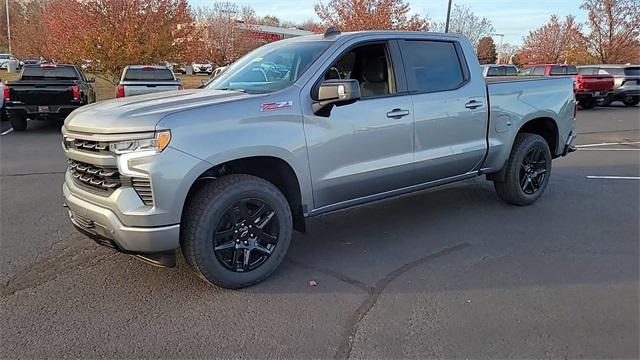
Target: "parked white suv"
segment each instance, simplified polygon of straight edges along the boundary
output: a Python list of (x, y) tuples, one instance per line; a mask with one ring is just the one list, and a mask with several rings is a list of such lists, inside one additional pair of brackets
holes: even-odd
[(205, 74), (211, 75), (213, 71), (213, 65), (208, 61), (198, 61), (200, 62), (196, 62), (192, 63), (192, 67), (194, 75), (195, 74), (202, 73), (207, 73)]

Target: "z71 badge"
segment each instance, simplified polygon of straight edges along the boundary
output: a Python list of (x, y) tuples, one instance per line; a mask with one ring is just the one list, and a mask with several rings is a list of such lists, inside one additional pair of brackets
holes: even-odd
[(270, 103), (265, 103), (261, 104), (260, 111), (265, 111), (278, 110), (290, 108), (293, 106), (293, 101), (289, 100), (289, 101), (276, 102)]

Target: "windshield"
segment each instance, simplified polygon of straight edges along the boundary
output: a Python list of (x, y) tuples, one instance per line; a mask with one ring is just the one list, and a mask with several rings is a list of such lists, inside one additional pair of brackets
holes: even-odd
[(221, 75), (206, 85), (206, 89), (231, 90), (244, 91), (248, 93), (265, 93), (277, 91), (286, 88), (295, 82), (307, 69), (332, 43), (327, 41), (312, 41), (310, 42), (298, 42), (281, 44), (273, 43), (256, 49), (233, 64)]

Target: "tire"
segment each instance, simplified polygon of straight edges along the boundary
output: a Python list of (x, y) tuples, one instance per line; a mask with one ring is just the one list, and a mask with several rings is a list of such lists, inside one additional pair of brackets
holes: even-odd
[(14, 131), (22, 131), (26, 130), (27, 126), (27, 120), (25, 116), (21, 115), (13, 114), (9, 114), (8, 116), (12, 127)]
[[(292, 217), (290, 208), (286, 198), (272, 183), (254, 176), (241, 174), (233, 174), (218, 178), (203, 185), (193, 194), (184, 211), (181, 224), (181, 245), (183, 254), (187, 262), (203, 280), (223, 288), (236, 289), (246, 287), (260, 282), (272, 274), (284, 259), (292, 239)], [(261, 203), (267, 207), (263, 214), (258, 210)], [(243, 217), (242, 206), (237, 204), (244, 204), (245, 213), (249, 216)], [(263, 240), (276, 238), (276, 242), (268, 243)], [(249, 260), (244, 261), (247, 253)], [(267, 255), (269, 248), (271, 252)]]
[[(506, 165), (504, 181), (494, 181), (494, 187), (499, 197), (507, 203), (520, 206), (532, 205), (544, 192), (547, 186), (551, 172), (552, 157), (547, 143), (544, 138), (536, 134), (522, 133), (517, 136), (511, 153)], [(526, 164), (527, 160), (533, 158), (534, 152), (537, 165)], [(527, 174), (532, 175), (536, 177), (528, 178)]]
[(596, 104), (595, 101), (591, 100), (586, 100), (584, 101), (580, 101), (579, 104), (581, 108), (586, 110), (594, 108)]
[(625, 106), (630, 107), (637, 106), (640, 102), (640, 96), (627, 96), (621, 101), (623, 102)]

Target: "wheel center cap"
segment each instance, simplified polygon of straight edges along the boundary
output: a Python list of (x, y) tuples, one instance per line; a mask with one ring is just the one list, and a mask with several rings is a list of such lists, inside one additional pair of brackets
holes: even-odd
[(244, 238), (245, 237), (248, 235), (248, 226), (244, 225), (244, 226), (239, 227), (238, 231), (240, 232), (240, 236)]

